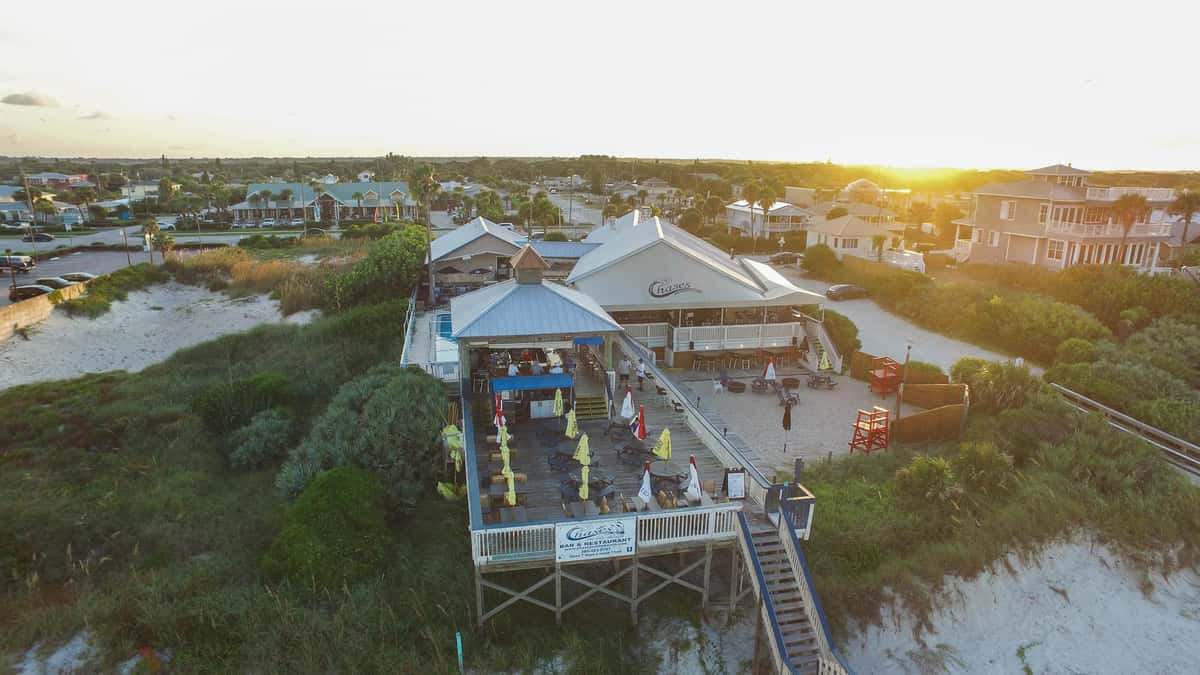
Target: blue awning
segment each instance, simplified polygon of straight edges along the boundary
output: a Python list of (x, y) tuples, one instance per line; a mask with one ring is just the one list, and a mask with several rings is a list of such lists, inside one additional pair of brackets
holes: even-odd
[(603, 344), (603, 336), (590, 336), (588, 337), (578, 337), (574, 338), (574, 344), (578, 345), (578, 344), (601, 345)]
[(573, 387), (573, 376), (569, 374), (545, 374), (541, 375), (494, 377), (492, 381), (493, 390), (497, 392), (506, 391), (519, 391), (543, 389), (566, 388)]

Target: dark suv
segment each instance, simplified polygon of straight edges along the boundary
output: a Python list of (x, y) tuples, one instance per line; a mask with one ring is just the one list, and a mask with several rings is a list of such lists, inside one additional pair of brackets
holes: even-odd
[(26, 273), (30, 271), (36, 267), (36, 263), (30, 256), (12, 255), (0, 255), (0, 269), (14, 269), (19, 272)]

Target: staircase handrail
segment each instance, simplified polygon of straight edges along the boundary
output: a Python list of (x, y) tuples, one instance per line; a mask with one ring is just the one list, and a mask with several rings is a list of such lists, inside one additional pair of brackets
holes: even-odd
[(740, 511), (737, 514), (739, 525), (739, 540), (753, 572), (752, 582), (763, 605), (763, 618), (768, 622), (770, 629), (769, 640), (778, 672), (797, 673), (789, 664), (783, 636), (762, 568), (750, 533), (748, 520), (744, 512)]

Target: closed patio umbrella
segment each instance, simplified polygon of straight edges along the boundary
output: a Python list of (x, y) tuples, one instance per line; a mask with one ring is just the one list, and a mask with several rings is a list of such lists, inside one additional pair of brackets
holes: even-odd
[(495, 413), (493, 419), (493, 425), (499, 428), (504, 427), (506, 423), (502, 408), (502, 399), (500, 394), (496, 394), (494, 398), (495, 400)]
[(581, 464), (587, 466), (591, 464), (591, 459), (588, 435), (584, 432), (581, 436), (575, 452), (572, 457)]
[(627, 386), (627, 392), (623, 400), (622, 407), (621, 406), (620, 416), (626, 419), (632, 419), (634, 415), (633, 400), (632, 391), (631, 387)]
[(585, 464), (581, 470), (581, 481), (579, 489), (579, 498), (581, 502), (587, 501), (589, 497), (589, 488), (590, 470), (589, 466)]
[(773, 358), (769, 358), (764, 370), (762, 377), (764, 380), (771, 381), (776, 380), (776, 370), (774, 365)]
[(443, 429), (442, 433), (451, 457), (455, 463), (455, 473), (462, 472), (463, 451), (462, 434), (455, 424), (448, 424)]
[(555, 390), (555, 394), (553, 406), (553, 413), (555, 417), (560, 417), (564, 414), (563, 396), (560, 388)]
[(649, 504), (653, 498), (653, 492), (651, 484), (651, 474), (649, 461), (645, 461), (644, 466), (641, 485), (638, 494), (639, 499), (645, 504)]
[(702, 489), (695, 455), (689, 456), (689, 480), (686, 495), (690, 502), (700, 502), (702, 494)]
[(785, 404), (785, 408), (781, 424), (784, 431), (784, 451), (786, 454), (787, 446), (787, 434), (790, 430), (792, 425), (791, 413), (792, 409), (792, 403), (788, 402)]
[(566, 423), (567, 421), (565, 432), (566, 437), (572, 439), (576, 438), (579, 434), (579, 430), (575, 411), (572, 409), (566, 413)]
[(822, 351), (818, 366), (818, 369), (824, 371), (833, 370), (828, 356), (828, 352)]
[(664, 428), (660, 436), (653, 449), (653, 454), (663, 460), (670, 460), (672, 456), (672, 451), (671, 438), (669, 429)]
[(630, 425), (631, 432), (636, 439), (644, 441), (646, 437), (646, 431), (644, 411), (644, 406), (639, 406), (639, 412)]
[(507, 489), (505, 495), (505, 503), (509, 506), (516, 506), (517, 502), (517, 496), (515, 484), (515, 476), (506, 476)]

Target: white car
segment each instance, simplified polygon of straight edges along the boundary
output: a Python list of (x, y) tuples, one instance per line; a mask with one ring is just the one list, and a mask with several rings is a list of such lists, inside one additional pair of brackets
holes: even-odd
[(276, 223), (273, 218), (268, 218), (260, 221), (259, 227), (274, 227)]
[(158, 222), (157, 225), (160, 231), (172, 231), (176, 230), (176, 224), (173, 222)]
[(305, 220), (301, 218), (294, 218), (290, 220), (290, 225), (295, 226), (301, 226), (301, 227), (305, 225)]
[(231, 229), (251, 229), (256, 227), (255, 223), (249, 222), (236, 222), (231, 225)]

